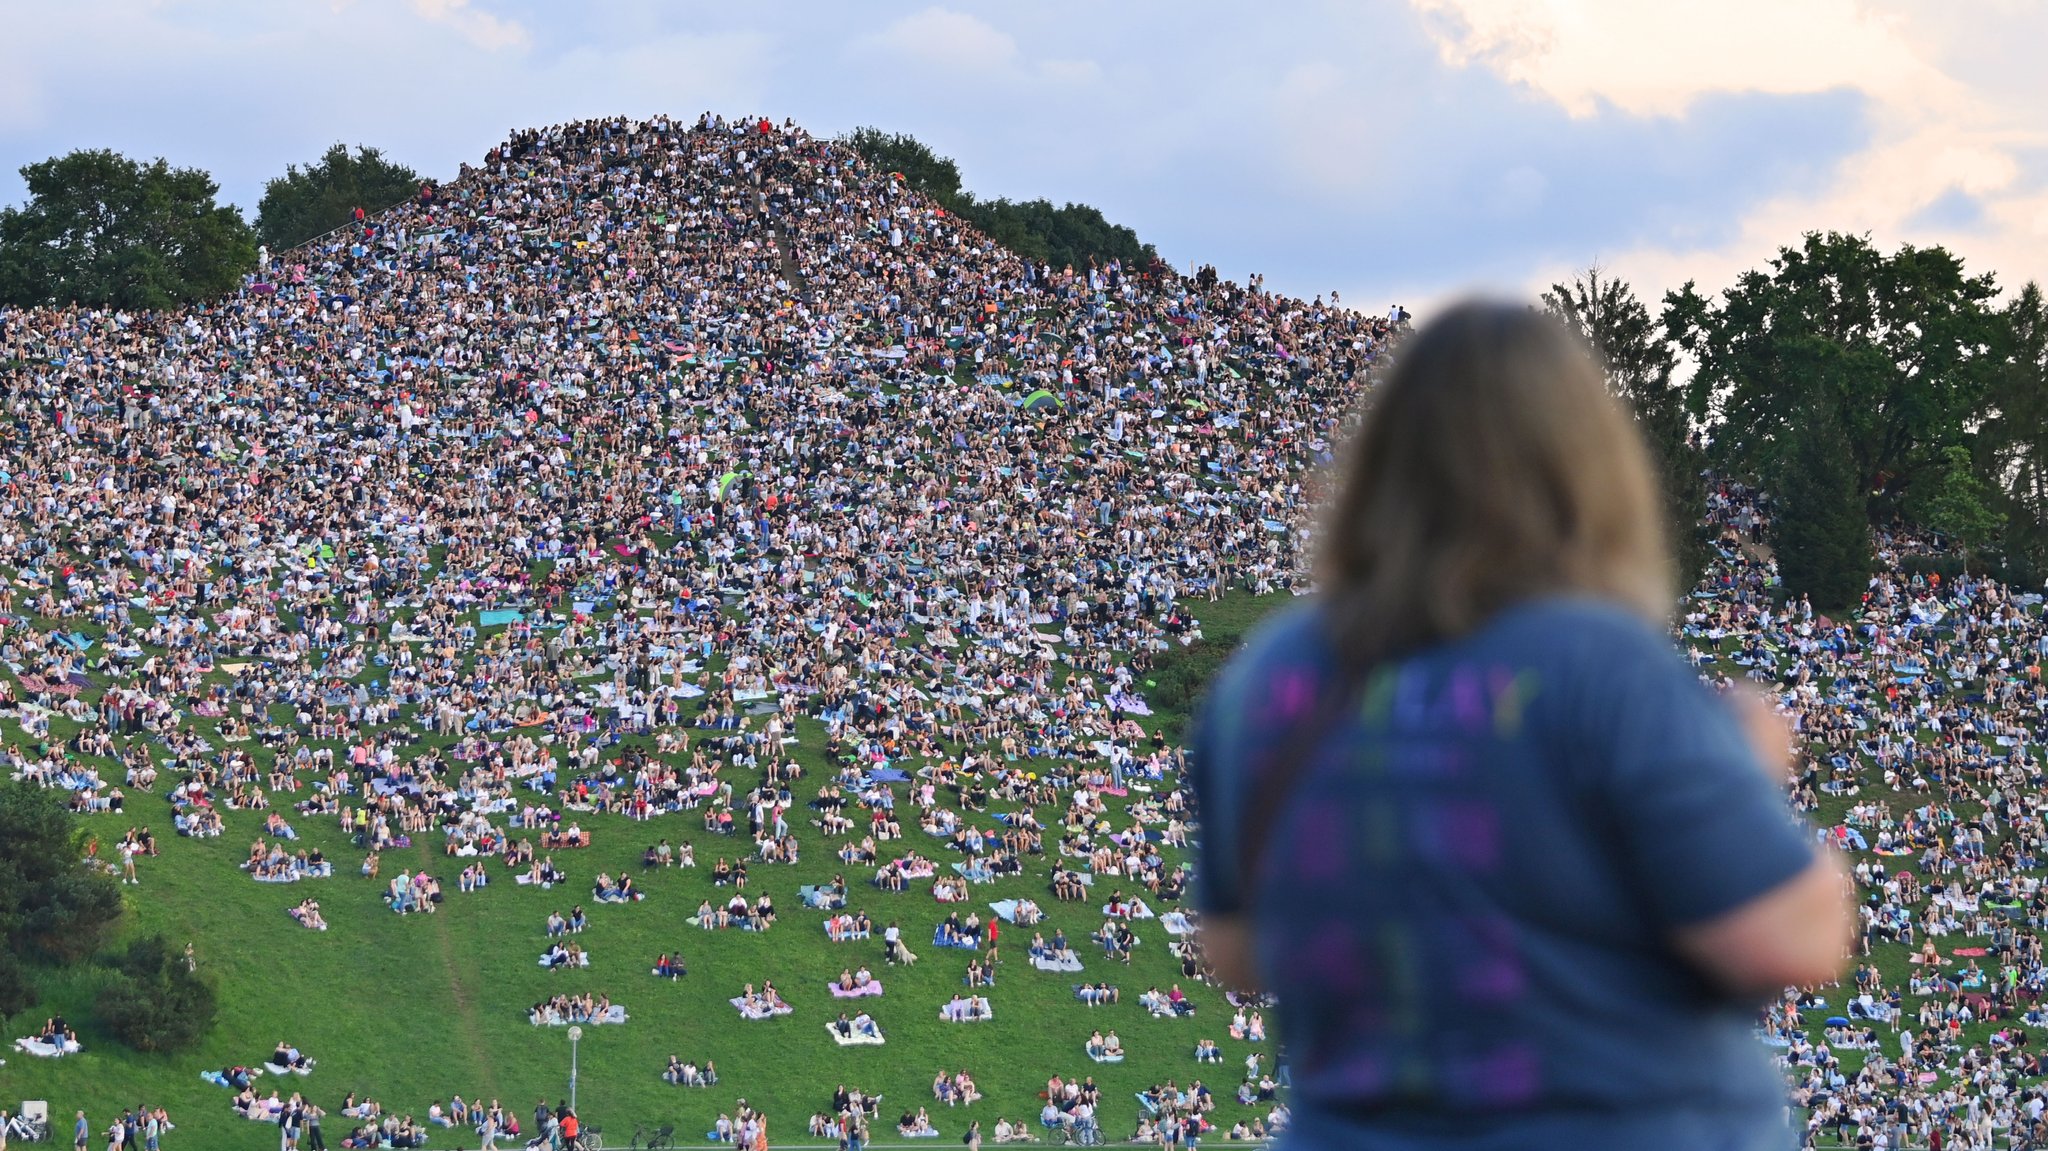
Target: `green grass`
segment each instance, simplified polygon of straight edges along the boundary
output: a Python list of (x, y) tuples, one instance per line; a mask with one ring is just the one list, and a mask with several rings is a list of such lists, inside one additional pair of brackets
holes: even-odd
[[(635, 1127), (670, 1124), (694, 1142), (742, 1097), (768, 1114), (776, 1143), (799, 1142), (839, 1082), (885, 1096), (876, 1138), (893, 1142), (895, 1116), (934, 1103), (929, 1086), (937, 1071), (970, 1070), (985, 1098), (971, 1109), (936, 1110), (941, 1142), (958, 1141), (968, 1120), (1034, 1119), (1048, 1077), (1093, 1075), (1104, 1088), (1104, 1125), (1111, 1136), (1128, 1136), (1140, 1110), (1133, 1094), (1158, 1082), (1203, 1079), (1216, 1092), (1220, 1126), (1265, 1114), (1230, 1098), (1252, 1046), (1228, 1038), (1229, 1009), (1216, 990), (1182, 979), (1157, 920), (1142, 922), (1134, 965), (1111, 964), (1087, 941), (1114, 881), (1105, 877), (1090, 904), (1057, 904), (1048, 889), (1050, 856), (1028, 860), (1025, 876), (971, 889), (977, 913), (999, 898), (1033, 897), (1084, 957), (1082, 975), (1041, 973), (1025, 961), (1031, 930), (1004, 924), (992, 1023), (941, 1024), (937, 1010), (961, 985), (970, 952), (932, 947), (931, 933), (946, 911), (921, 883), (896, 896), (866, 885), (872, 870), (841, 867), (832, 841), (791, 813), (805, 858), (799, 867), (751, 863), (749, 894), (771, 893), (781, 921), (768, 933), (704, 932), (684, 922), (702, 900), (731, 894), (711, 884), (710, 865), (751, 845), (702, 831), (700, 811), (635, 823), (622, 817), (581, 816), (594, 846), (555, 854), (571, 881), (550, 891), (518, 886), (497, 862), (487, 891), (463, 896), (454, 887), (462, 862), (440, 855), (439, 832), (383, 857), (383, 876), (426, 866), (448, 891), (439, 914), (397, 917), (379, 901), (384, 885), (356, 875), (364, 852), (345, 841), (334, 817), (296, 816), (291, 795), (272, 796), (305, 840), (336, 862), (335, 878), (260, 885), (237, 868), (263, 827), (260, 813), (226, 812), (227, 835), (204, 842), (175, 838), (162, 797), (130, 792), (127, 814), (82, 817), (109, 845), (133, 823), (154, 827), (163, 854), (141, 861), (142, 886), (125, 888), (131, 912), (123, 934), (163, 931), (176, 948), (190, 941), (221, 991), (221, 1022), (194, 1052), (142, 1055), (119, 1046), (92, 1018), (98, 968), (42, 972), (43, 1003), (3, 1028), (8, 1042), (60, 1012), (77, 1026), (87, 1051), (59, 1061), (10, 1054), (0, 1073), (0, 1106), (44, 1098), (61, 1119), (81, 1108), (100, 1126), (126, 1105), (167, 1106), (178, 1126), (169, 1147), (274, 1147), (276, 1131), (234, 1116), (228, 1091), (200, 1081), (201, 1070), (259, 1062), (283, 1039), (320, 1061), (310, 1078), (259, 1079), (260, 1089), (301, 1090), (332, 1113), (351, 1089), (421, 1118), (432, 1100), (496, 1098), (522, 1115), (567, 1094), (570, 1054), (565, 1029), (529, 1026), (525, 1008), (555, 992), (603, 992), (631, 1012), (627, 1025), (586, 1027), (580, 1049), (579, 1111), (622, 1145)], [(798, 885), (826, 882), (839, 871), (879, 927), (898, 919), (920, 962), (912, 969), (883, 967), (881, 941), (832, 944), (798, 897)], [(867, 963), (886, 984), (886, 996), (862, 1001), (889, 1035), (884, 1047), (838, 1048), (822, 1029), (842, 1008), (824, 986), (843, 969)], [(548, 912), (581, 903), (589, 914), (590, 969), (555, 974), (537, 967)], [(771, 979), (797, 1011), (768, 1022), (743, 1022), (726, 1000)], [(1149, 986), (1176, 982), (1200, 1005), (1195, 1019), (1155, 1020), (1134, 1001)], [(669, 1054), (716, 1062), (722, 1082), (711, 1089), (673, 1088), (658, 1078)], [(634, 874), (648, 898), (632, 906), (596, 905), (587, 895), (598, 871)], [(641, 852), (659, 838), (695, 843), (699, 868), (641, 872)], [(820, 726), (804, 720), (799, 758), (811, 773), (793, 790), (807, 800), (823, 773)], [(1271, 605), (1242, 597), (1192, 608), (1232, 630)], [(1095, 1028), (1118, 1030), (1130, 1055), (1123, 1064), (1095, 1065), (1082, 1051)], [(1123, 988), (1122, 1004), (1090, 1009), (1071, 998), (1072, 980), (1106, 978)], [(907, 821), (908, 840), (882, 846), (886, 857), (910, 848), (949, 863), (954, 857)], [(285, 909), (311, 895), (332, 927), (322, 934), (299, 928)], [(689, 977), (669, 983), (648, 972), (662, 950), (686, 957)], [(1199, 1066), (1191, 1053), (1202, 1036), (1222, 1045), (1225, 1063)], [(475, 1146), (471, 1132), (436, 1131), (430, 1147)], [(1050, 852), (1061, 811), (1040, 808)], [(335, 1114), (325, 1124), (332, 1145), (351, 1125)], [(756, 781), (727, 769), (740, 791)], [(54, 721), (53, 740), (73, 730)]]

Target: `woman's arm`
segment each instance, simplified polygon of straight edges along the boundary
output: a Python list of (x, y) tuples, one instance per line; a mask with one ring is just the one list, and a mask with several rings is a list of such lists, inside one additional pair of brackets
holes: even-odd
[(1811, 985), (1839, 977), (1853, 939), (1854, 916), (1847, 893), (1847, 880), (1837, 855), (1825, 850), (1801, 873), (1747, 903), (1704, 922), (1678, 927), (1672, 937), (1677, 950), (1732, 994), (1743, 996), (1768, 995), (1793, 985)]
[(1197, 934), (1202, 954), (1228, 987), (1241, 991), (1257, 989), (1260, 985), (1250, 924), (1240, 915), (1219, 915), (1211, 913), (1201, 919)]

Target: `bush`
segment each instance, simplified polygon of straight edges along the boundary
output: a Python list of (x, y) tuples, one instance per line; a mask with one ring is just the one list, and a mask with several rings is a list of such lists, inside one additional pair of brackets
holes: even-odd
[(1150, 703), (1160, 714), (1166, 735), (1177, 742), (1185, 742), (1193, 715), (1209, 684), (1240, 646), (1244, 637), (1241, 631), (1205, 629), (1204, 637), (1185, 647), (1175, 645), (1158, 655), (1147, 677), (1151, 682), (1146, 694)]
[(0, 950), (11, 950), (18, 958), (36, 953), (61, 962), (76, 962), (95, 952), (122, 916), (123, 906), (119, 886), (113, 877), (86, 864), (75, 817), (67, 810), (58, 791), (16, 782), (0, 782)]
[(4, 951), (0, 951), (0, 1021), (16, 1015), (34, 1006), (38, 1000), (38, 993), (25, 968), (15, 957)]
[(101, 1021), (118, 1040), (139, 1051), (164, 1052), (180, 1050), (196, 1044), (214, 1025), (218, 1013), (217, 997), (212, 985), (189, 970), (182, 956), (174, 952), (161, 934), (136, 940), (114, 960), (115, 974), (99, 1000)]

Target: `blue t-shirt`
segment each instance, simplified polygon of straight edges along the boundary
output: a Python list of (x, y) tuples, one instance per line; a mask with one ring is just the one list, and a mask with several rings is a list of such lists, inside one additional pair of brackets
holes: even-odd
[(1754, 1035), (1755, 1005), (1721, 995), (1668, 944), (1673, 930), (1735, 909), (1801, 873), (1814, 851), (1734, 720), (1652, 627), (1617, 608), (1587, 599), (1545, 599), (1510, 608), (1471, 633), (1375, 671), (1314, 753), (1269, 827), (1257, 880), (1239, 875), (1239, 828), (1250, 787), (1300, 740), (1291, 733), (1316, 713), (1336, 664), (1314, 606), (1291, 610), (1263, 625), (1217, 679), (1192, 743), (1192, 770), (1203, 813), (1197, 881), (1204, 911), (1249, 916), (1265, 985), (1279, 996), (1298, 1145), (1373, 1148), (1741, 1149), (1791, 1147), (1783, 1094)]

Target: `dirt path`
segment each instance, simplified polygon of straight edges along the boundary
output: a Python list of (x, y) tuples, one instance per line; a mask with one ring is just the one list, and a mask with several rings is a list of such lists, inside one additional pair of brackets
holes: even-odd
[[(444, 903), (441, 910), (432, 915), (435, 939), (443, 970), (455, 1007), (455, 1020), (460, 1038), (468, 1050), (473, 1052), (489, 1095), (495, 1098), (503, 1097), (481, 1033), (476, 997), (467, 980), (474, 976), (474, 968), (458, 962), (445, 910), (451, 905)], [(423, 842), (420, 847), (421, 869), (427, 869), (435, 859), (432, 852)]]

